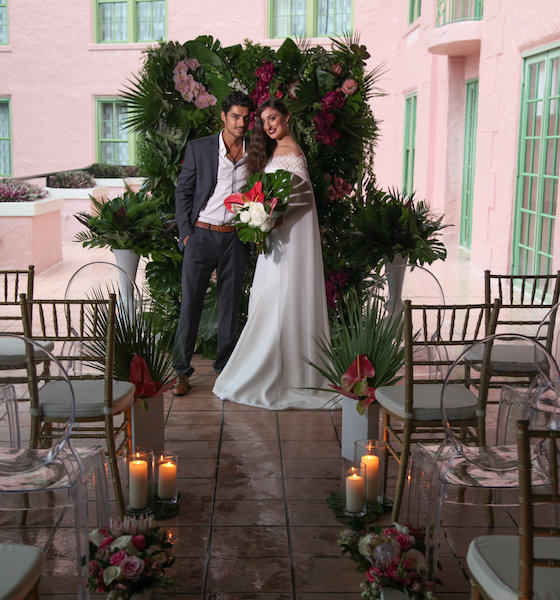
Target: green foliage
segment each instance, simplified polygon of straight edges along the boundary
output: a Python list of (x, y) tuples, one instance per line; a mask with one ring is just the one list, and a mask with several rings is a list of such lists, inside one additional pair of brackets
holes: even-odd
[(375, 369), (375, 376), (368, 379), (368, 385), (374, 388), (395, 384), (401, 377), (397, 375), (404, 363), (404, 349), (401, 344), (402, 336), (402, 316), (387, 318), (382, 299), (376, 296), (365, 302), (361, 293), (351, 288), (345, 295), (337, 313), (338, 318), (332, 328), (330, 341), (324, 338), (315, 340), (321, 357), (320, 364), (306, 361), (334, 385), (339, 386), (343, 376), (357, 356), (366, 355)]
[(446, 256), (446, 249), (440, 238), (441, 230), (447, 226), (442, 223), (443, 217), (433, 217), (426, 201), (417, 201), (414, 197), (414, 193), (409, 195), (396, 189), (390, 189), (386, 192), (377, 188), (371, 183), (362, 198), (356, 199), (353, 217), (353, 227), (354, 233), (351, 240), (351, 252), (357, 261), (367, 266), (368, 272), (376, 268), (383, 258), (392, 261), (396, 255), (402, 255), (409, 263), (417, 265), (430, 264), (438, 259), (444, 260)]
[(75, 215), (78, 221), (89, 230), (77, 233), (75, 239), (85, 247), (108, 247), (114, 249), (129, 249), (141, 256), (146, 256), (161, 243), (165, 244), (167, 234), (165, 214), (161, 212), (158, 199), (150, 197), (146, 190), (135, 192), (128, 185), (123, 195), (101, 201), (91, 197), (93, 208), (92, 214), (81, 212)]
[(40, 187), (25, 181), (7, 178), (9, 179), (0, 179), (0, 202), (32, 202), (38, 200), (47, 196), (47, 191)]
[[(126, 306), (117, 289), (104, 290), (99, 286), (91, 290), (90, 297), (95, 300), (106, 298), (109, 293), (115, 293), (118, 297), (115, 326), (114, 368), (113, 373), (116, 380), (129, 381), (130, 364), (135, 354), (142, 356), (145, 361), (152, 380), (162, 385), (169, 383), (174, 377), (174, 371), (172, 361), (172, 346), (173, 338), (159, 335), (154, 319), (155, 312), (153, 306), (149, 305), (143, 313), (138, 307)], [(88, 348), (93, 356), (105, 356), (107, 351), (104, 341), (90, 342)], [(101, 328), (106, 328), (108, 321), (108, 314), (106, 306), (101, 305), (101, 310), (95, 315)], [(92, 361), (91, 366), (100, 371), (105, 370), (103, 365)]]
[(95, 179), (91, 174), (85, 171), (80, 170), (76, 171), (65, 171), (56, 173), (48, 177), (48, 186), (54, 188), (68, 188), (66, 189), (75, 188), (79, 189), (86, 188), (90, 188), (95, 186)]
[(104, 163), (95, 163), (84, 169), (84, 170), (90, 174), (95, 178), (123, 178), (128, 176), (127, 172), (124, 166)]

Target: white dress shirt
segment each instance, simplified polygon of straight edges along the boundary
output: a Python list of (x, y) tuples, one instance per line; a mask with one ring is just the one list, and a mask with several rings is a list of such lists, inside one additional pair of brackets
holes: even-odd
[(199, 213), (199, 220), (208, 223), (215, 225), (226, 225), (233, 224), (234, 219), (234, 215), (225, 208), (224, 201), (227, 196), (239, 192), (246, 182), (246, 174), (245, 159), (246, 155), (245, 146), (245, 141), (243, 141), (243, 154), (241, 159), (235, 164), (227, 156), (228, 151), (223, 138), (223, 130), (219, 135), (218, 165), (216, 186), (206, 205)]

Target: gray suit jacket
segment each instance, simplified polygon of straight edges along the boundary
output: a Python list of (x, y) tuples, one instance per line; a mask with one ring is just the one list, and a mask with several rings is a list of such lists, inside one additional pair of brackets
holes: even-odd
[(183, 165), (178, 180), (175, 193), (176, 220), (181, 241), (193, 232), (194, 226), (200, 212), (204, 207), (212, 194), (216, 185), (218, 164), (219, 134), (189, 141), (186, 147)]

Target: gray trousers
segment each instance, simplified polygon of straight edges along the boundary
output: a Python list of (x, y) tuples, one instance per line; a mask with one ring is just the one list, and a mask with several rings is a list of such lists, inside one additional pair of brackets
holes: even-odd
[(235, 345), (237, 336), (239, 307), (249, 247), (240, 241), (236, 231), (223, 233), (196, 227), (188, 239), (183, 253), (182, 274), (182, 296), (180, 316), (175, 338), (174, 367), (178, 374), (190, 376), (194, 370), (190, 363), (193, 355), (205, 296), (213, 270), (217, 268), (218, 343), (218, 353), (213, 366), (216, 372), (220, 371), (225, 365)]

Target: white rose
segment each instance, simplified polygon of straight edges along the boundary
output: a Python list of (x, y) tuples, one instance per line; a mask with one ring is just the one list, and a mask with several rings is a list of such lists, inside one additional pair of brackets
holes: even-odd
[(254, 227), (261, 227), (266, 221), (269, 217), (262, 203), (252, 202), (249, 207), (250, 220), (249, 224)]
[(412, 569), (416, 570), (421, 574), (425, 573), (426, 569), (425, 559), (423, 554), (419, 551), (415, 549), (411, 549), (403, 554), (403, 558), (409, 561)]
[(105, 568), (103, 572), (103, 580), (106, 586), (110, 585), (114, 581), (120, 578), (121, 574), (121, 569), (117, 566), (112, 565)]
[(362, 556), (366, 556), (368, 555), (368, 551), (367, 546), (371, 540), (373, 536), (372, 532), (360, 538), (358, 546), (359, 551)]
[(250, 213), (248, 210), (244, 210), (240, 212), (240, 220), (244, 223), (249, 223), (251, 219)]

